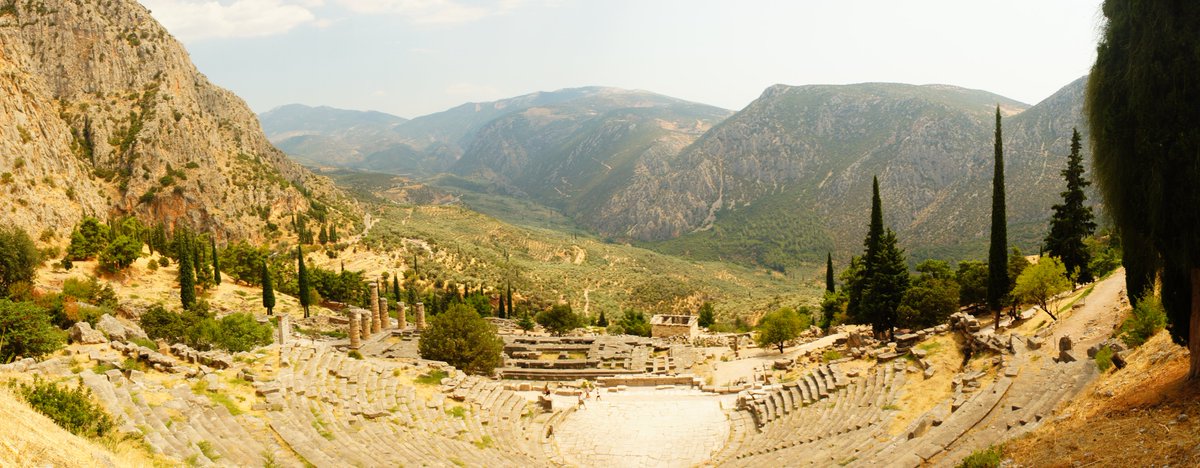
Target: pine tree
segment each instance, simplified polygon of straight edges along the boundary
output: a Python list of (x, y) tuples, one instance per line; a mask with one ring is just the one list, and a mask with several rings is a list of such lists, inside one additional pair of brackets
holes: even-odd
[(268, 316), (273, 315), (273, 309), (275, 305), (275, 298), (269, 269), (265, 260), (262, 264), (261, 278), (262, 288), (262, 305), (267, 311)]
[(827, 260), (826, 283), (826, 291), (831, 293), (835, 291), (835, 286), (833, 269), (831, 253), (827, 253)]
[(297, 249), (298, 267), (298, 299), (304, 311), (304, 318), (309, 318), (310, 314), (310, 297), (308, 273), (304, 261), (304, 257), (302, 252), (302, 248), (298, 245)]
[(997, 104), (995, 116), (996, 120), (994, 150), (995, 154), (993, 184), (993, 192), (991, 222), (991, 231), (988, 267), (989, 268), (987, 302), (990, 309), (995, 313), (995, 329), (999, 330), (1000, 315), (1010, 288), (1010, 280), (1007, 273), (1007, 260), (1008, 254), (1006, 216), (1004, 171), (1002, 134), (1000, 109)]
[(214, 282), (217, 286), (221, 284), (221, 278), (219, 260), (218, 252), (215, 244), (215, 240), (210, 236), (210, 242), (212, 255), (213, 275)]
[(1066, 166), (1061, 173), (1066, 181), (1066, 190), (1061, 193), (1063, 200), (1061, 204), (1054, 205), (1050, 228), (1044, 243), (1044, 248), (1048, 255), (1060, 259), (1076, 283), (1088, 283), (1094, 279), (1089, 267), (1091, 256), (1083, 239), (1092, 234), (1096, 227), (1091, 206), (1085, 206), (1086, 196), (1084, 189), (1091, 184), (1084, 177), (1084, 169), (1082, 163), (1080, 136), (1077, 130), (1073, 130), (1070, 153)]
[(188, 251), (190, 243), (183, 239), (177, 239), (176, 250), (179, 257), (178, 262), (178, 279), (180, 287), (180, 294), (181, 304), (184, 309), (190, 309), (196, 301), (194, 269), (192, 265), (193, 255)]

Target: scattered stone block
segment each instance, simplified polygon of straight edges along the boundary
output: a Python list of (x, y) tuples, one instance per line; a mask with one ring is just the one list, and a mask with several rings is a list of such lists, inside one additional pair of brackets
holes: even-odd
[(1066, 363), (1075, 362), (1077, 359), (1067, 350), (1060, 350), (1059, 356), (1056, 358), (1056, 362), (1062, 363)]
[(934, 367), (933, 366), (929, 366), (924, 369), (923, 374), (923, 378), (927, 379), (931, 378), (935, 373), (936, 372)]
[(1059, 341), (1059, 351), (1071, 351), (1073, 347), (1072, 339), (1068, 336), (1062, 336)]
[(102, 332), (95, 330), (86, 322), (81, 321), (74, 324), (69, 331), (70, 340), (75, 343), (86, 344), (97, 344), (104, 343), (108, 341)]

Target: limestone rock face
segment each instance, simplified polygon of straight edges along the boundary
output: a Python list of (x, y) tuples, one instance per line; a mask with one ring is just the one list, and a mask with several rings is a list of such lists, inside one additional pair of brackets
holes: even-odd
[(267, 224), (279, 222), (318, 203), (338, 209), (330, 215), (356, 219), (356, 207), (326, 179), (311, 174), (270, 145), (262, 133), (256, 117), (237, 96), (212, 84), (194, 68), (185, 49), (135, 1), (50, 0), (12, 3), (12, 9), (0, 14), (0, 178), (0, 205), (6, 206), (4, 216), (35, 235), (48, 228), (64, 236), (81, 215), (109, 216), (135, 214), (146, 220), (182, 224), (215, 233), (219, 238), (261, 239), (273, 234)]
[(145, 339), (149, 339), (144, 331), (138, 326), (124, 323), (118, 319), (108, 314), (104, 314), (97, 322), (96, 328), (100, 331), (107, 335), (110, 339), (124, 342), (135, 337)]

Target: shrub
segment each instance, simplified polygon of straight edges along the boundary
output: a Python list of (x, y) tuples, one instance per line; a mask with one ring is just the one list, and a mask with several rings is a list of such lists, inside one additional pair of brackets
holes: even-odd
[(218, 333), (213, 340), (216, 346), (232, 352), (248, 351), (271, 343), (273, 327), (269, 324), (260, 324), (253, 315), (246, 313), (235, 313), (227, 315), (216, 321)]
[(0, 228), (0, 294), (7, 294), (11, 286), (20, 282), (32, 282), (37, 267), (40, 262), (39, 253), (28, 234), (21, 229), (14, 227)]
[(1167, 321), (1165, 311), (1159, 298), (1151, 292), (1146, 292), (1132, 311), (1131, 316), (1124, 321), (1120, 328), (1122, 342), (1131, 347), (1136, 347), (1141, 345), (1151, 338), (1154, 334), (1165, 327)]
[(962, 460), (957, 466), (959, 468), (995, 468), (1000, 466), (1002, 451), (996, 447), (988, 447), (990, 448), (978, 450)]
[(15, 356), (38, 357), (52, 352), (64, 346), (66, 336), (65, 332), (53, 326), (46, 310), (30, 302), (12, 302), (6, 299), (0, 299), (0, 362), (10, 362)]
[(86, 279), (75, 277), (64, 280), (63, 287), (63, 295), (98, 306), (108, 308), (116, 308), (118, 304), (114, 289), (107, 283), (102, 283), (94, 277), (90, 277)]
[(53, 382), (44, 381), (35, 375), (32, 384), (17, 383), (12, 385), (16, 391), (32, 408), (48, 417), (61, 427), (79, 436), (92, 437), (102, 437), (114, 428), (114, 422), (110, 415), (99, 405), (92, 400), (90, 391), (80, 380), (76, 387), (72, 388), (68, 386), (61, 387)]
[(1114, 352), (1107, 346), (1102, 346), (1096, 353), (1094, 359), (1098, 369), (1102, 373), (1107, 371), (1113, 364), (1112, 360)]
[(631, 310), (627, 310), (623, 314), (619, 321), (617, 322), (625, 334), (647, 337), (651, 336), (651, 328), (645, 316), (642, 312)]
[(418, 344), (419, 355), (424, 359), (444, 361), (467, 373), (483, 375), (491, 374), (494, 369), (502, 364), (503, 342), (498, 336), (495, 328), (470, 307), (462, 304), (455, 304), (446, 312), (434, 317), (428, 329), (422, 332)]

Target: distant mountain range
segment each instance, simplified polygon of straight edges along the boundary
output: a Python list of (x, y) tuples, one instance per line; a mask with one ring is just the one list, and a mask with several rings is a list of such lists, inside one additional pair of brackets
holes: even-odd
[(1073, 126), (1086, 133), (1081, 114), (1084, 77), (1033, 107), (989, 92), (949, 86), (870, 83), (852, 85), (772, 86), (746, 108), (736, 113), (651, 93), (607, 88), (582, 88), (532, 94), (494, 102), (470, 104), (407, 121), (383, 114), (297, 106), (284, 106), (259, 116), (268, 137), (288, 153), (308, 163), (418, 175), (449, 173), (489, 191), (525, 198), (559, 210), (579, 224), (613, 240), (638, 242), (666, 252), (699, 259), (719, 259), (783, 269), (802, 261), (817, 261), (829, 250), (843, 261), (861, 249), (872, 175), (880, 178), (885, 217), (914, 258), (980, 258), (986, 250), (990, 203), (995, 106), (999, 106), (1004, 117), (1010, 240), (1027, 251), (1035, 250), (1063, 183), (1060, 176)]

